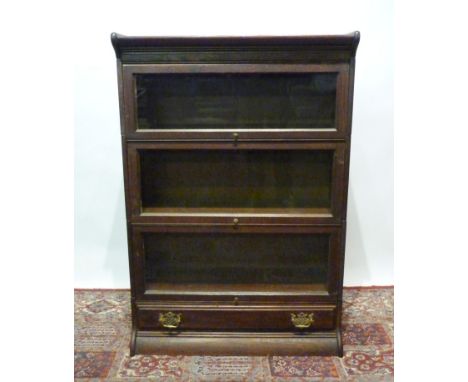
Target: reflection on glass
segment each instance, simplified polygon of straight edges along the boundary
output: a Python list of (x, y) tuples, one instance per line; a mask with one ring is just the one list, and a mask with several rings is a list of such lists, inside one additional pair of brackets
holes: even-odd
[(331, 200), (331, 187), (333, 150), (228, 150), (224, 151), (212, 150), (141, 150), (140, 155), (141, 190), (143, 212), (151, 212), (151, 208), (169, 207), (174, 208), (292, 208), (330, 208)]
[(300, 128), (313, 129), (334, 128), (335, 122), (336, 84), (337, 73), (266, 73), (262, 74), (136, 74), (138, 129), (202, 129), (206, 128), (217, 129), (289, 129)]
[(185, 284), (325, 284), (327, 277), (329, 238), (328, 234), (211, 234), (169, 233), (160, 234), (144, 233), (144, 244), (146, 256), (145, 279), (147, 285), (156, 283)]

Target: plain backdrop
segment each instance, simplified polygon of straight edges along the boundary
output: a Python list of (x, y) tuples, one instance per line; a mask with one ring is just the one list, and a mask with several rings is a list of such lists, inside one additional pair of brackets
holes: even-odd
[[(151, 11), (144, 11), (144, 5), (125, 7), (118, 1), (103, 19), (103, 11), (87, 13), (85, 27), (76, 32), (74, 44), (74, 71), (75, 191), (74, 196), (75, 218), (75, 288), (129, 288), (129, 283), (119, 116), (115, 57), (110, 41), (110, 33), (114, 31), (126, 35), (282, 35), (339, 34), (360, 30), (361, 40), (357, 53), (354, 102), (345, 274), (345, 285), (393, 285), (393, 5), (391, 1), (358, 1), (340, 3), (339, 13), (335, 1), (323, 2), (318, 9), (311, 7), (302, 10), (294, 1), (269, 3), (267, 7), (257, 3), (236, 2), (235, 6), (218, 9), (214, 6), (208, 13), (202, 2), (186, 3), (182, 9), (178, 3), (167, 3)], [(102, 7), (97, 1), (93, 8)]]
[[(70, 2), (48, 0), (0, 3), (2, 46), (0, 52), (2, 148), (0, 152), (2, 236), (0, 242), (0, 296), (9, 313), (0, 316), (3, 329), (0, 357), (8, 367), (2, 370), (3, 380), (36, 380), (38, 375), (47, 375), (47, 381), (65, 381), (73, 374), (73, 360), (67, 350), (73, 348), (73, 286), (128, 286), (123, 221), (117, 95), (113, 52), (108, 40), (110, 31), (132, 34), (288, 34), (345, 33), (359, 28), (363, 37), (358, 51), (351, 175), (350, 234), (346, 265), (346, 284), (385, 283), (392, 281), (391, 239), (392, 201), (391, 132), (392, 4), (386, 1), (254, 1), (218, 2), (172, 0), (168, 2), (107, 0)], [(395, 351), (398, 381), (460, 381), (465, 374), (467, 331), (457, 330), (457, 335), (447, 335), (447, 330), (435, 330), (435, 325), (464, 317), (466, 293), (468, 192), (466, 143), (468, 139), (466, 108), (468, 81), (466, 39), (466, 3), (453, 0), (426, 2), (395, 0), (395, 167), (395, 312)], [(24, 367), (24, 342), (38, 349)], [(110, 212), (108, 216), (99, 216), (92, 208)], [(112, 238), (113, 226), (117, 243)]]

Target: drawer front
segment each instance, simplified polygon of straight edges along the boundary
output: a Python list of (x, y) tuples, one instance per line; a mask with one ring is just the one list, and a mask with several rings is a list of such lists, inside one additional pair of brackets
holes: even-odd
[(227, 308), (187, 308), (183, 307), (163, 308), (138, 308), (138, 322), (140, 329), (153, 330), (241, 330), (265, 330), (288, 331), (306, 331), (334, 329), (336, 306), (302, 307), (260, 309), (249, 307)]

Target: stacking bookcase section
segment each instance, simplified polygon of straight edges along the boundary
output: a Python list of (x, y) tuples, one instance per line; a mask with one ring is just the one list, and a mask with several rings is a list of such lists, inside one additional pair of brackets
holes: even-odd
[(359, 33), (338, 36), (174, 38), (170, 37), (129, 37), (113, 34), (111, 38), (117, 58), (132, 306), (132, 337), (129, 354), (296, 355), (342, 355), (341, 330), (342, 293), (355, 52), (359, 41)]
[(180, 301), (209, 301), (228, 304), (255, 304), (335, 302), (338, 291), (337, 282), (340, 275), (335, 266), (340, 263), (341, 249), (341, 228), (330, 226), (289, 227), (285, 226), (221, 226), (199, 225), (195, 227), (187, 225), (142, 225), (133, 227), (133, 251), (136, 256), (134, 265), (135, 277), (138, 281), (135, 291), (137, 300)]
[(344, 169), (345, 143), (241, 143), (234, 145), (227, 143), (145, 143), (128, 143), (128, 160), (130, 188), (131, 220), (135, 223), (175, 223), (246, 224), (285, 224), (340, 223), (342, 218), (342, 193)]
[(126, 134), (130, 138), (214, 140), (229, 141), (318, 138), (344, 138), (346, 134), (347, 112), (348, 66), (340, 64), (259, 64), (254, 66), (241, 64), (180, 64), (176, 66), (168, 64), (125, 65), (123, 69), (124, 95), (128, 111), (126, 115)]

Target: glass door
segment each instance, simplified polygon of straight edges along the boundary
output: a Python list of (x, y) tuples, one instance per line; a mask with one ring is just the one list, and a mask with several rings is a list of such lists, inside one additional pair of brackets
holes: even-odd
[(136, 74), (137, 130), (214, 129), (335, 129), (335, 116), (337, 73), (202, 73), (172, 74)]
[(165, 218), (180, 218), (180, 222), (209, 217), (211, 223), (229, 223), (236, 217), (240, 224), (262, 218), (266, 223), (280, 217), (284, 220), (291, 219), (313, 219), (315, 223), (321, 221), (336, 221), (340, 219), (341, 189), (340, 182), (342, 178), (344, 147), (339, 143), (275, 144), (241, 144), (235, 147), (228, 145), (157, 143), (130, 143), (129, 148), (129, 161), (132, 186), (130, 190), (133, 217), (139, 222), (160, 221)]
[(338, 253), (339, 229), (334, 227), (318, 227), (287, 231), (272, 227), (244, 227), (236, 229), (225, 227), (214, 228), (207, 226), (195, 229), (179, 226), (167, 227), (141, 226), (135, 228), (136, 251), (139, 255), (139, 278), (143, 280), (140, 291), (141, 296), (159, 295), (184, 297), (189, 294), (208, 295), (218, 294), (228, 300), (235, 296), (295, 295), (309, 296), (318, 295), (326, 296), (334, 291), (334, 273), (332, 269)]
[(287, 137), (291, 139), (318, 138), (343, 138), (344, 134), (347, 109), (347, 99), (348, 69), (346, 65), (314, 64), (293, 65), (185, 64), (181, 65), (128, 65), (124, 66), (125, 98), (128, 110), (126, 123), (129, 128), (127, 132), (130, 138), (141, 136), (159, 138), (188, 139), (210, 139), (230, 140), (233, 133), (237, 134), (236, 139), (241, 140)]

